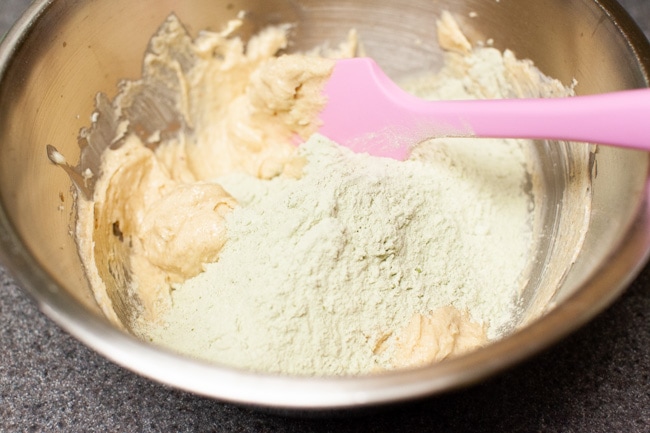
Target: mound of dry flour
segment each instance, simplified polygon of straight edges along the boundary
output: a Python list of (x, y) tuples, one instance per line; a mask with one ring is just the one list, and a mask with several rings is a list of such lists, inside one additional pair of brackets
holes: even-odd
[(446, 305), (468, 312), (472, 321), (488, 324), (492, 335), (512, 317), (518, 278), (526, 263), (530, 233), (528, 222), (528, 199), (520, 187), (524, 179), (521, 150), (515, 143), (490, 142), (486, 163), (499, 165), (499, 173), (463, 164), (442, 166), (418, 160), (404, 162), (355, 154), (319, 136), (313, 136), (300, 150), (309, 161), (301, 180), (276, 178), (268, 181), (245, 175), (234, 175), (216, 180), (242, 205), (226, 217), (228, 240), (217, 262), (206, 266), (205, 272), (177, 286), (172, 293), (173, 307), (163, 316), (164, 326), (150, 328), (148, 334), (153, 341), (197, 357), (254, 370), (300, 374), (354, 374), (393, 368), (394, 341), (416, 313), (425, 316)]

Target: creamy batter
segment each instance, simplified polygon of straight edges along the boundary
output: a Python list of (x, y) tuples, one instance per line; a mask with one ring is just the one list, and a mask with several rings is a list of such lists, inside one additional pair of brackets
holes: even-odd
[[(333, 68), (334, 58), (354, 55), (356, 44), (354, 34), (327, 58), (318, 53), (278, 55), (287, 45), (287, 27), (270, 27), (245, 43), (231, 35), (241, 22), (233, 21), (220, 33), (205, 32), (193, 41), (173, 15), (153, 38), (145, 60), (144, 75), (159, 81), (163, 91), (169, 79), (177, 83), (173, 96), (183, 120), (182, 132), (162, 139), (160, 131), (144, 137), (125, 125), (113, 146), (102, 153), (102, 165), (90, 198), (79, 197), (77, 237), (82, 259), (98, 301), (109, 319), (138, 335), (192, 356), (205, 357), (205, 351), (189, 350), (180, 343), (191, 335), (175, 332), (184, 327), (193, 332), (192, 315), (187, 315), (183, 302), (207, 303), (196, 297), (187, 299), (186, 285), (205, 274), (211, 264), (218, 265), (230, 242), (227, 219), (237, 216), (243, 202), (218, 180), (233, 175), (245, 175), (266, 183), (282, 179), (300, 183), (310, 163), (307, 155), (294, 145), (297, 137), (307, 139), (318, 129), (317, 115), (325, 102), (320, 92)], [(515, 313), (516, 298), (526, 267), (530, 198), (521, 190), (526, 178), (523, 142), (513, 141), (500, 143), (509, 157), (496, 157), (488, 144), (462, 146), (452, 141), (439, 140), (415, 150), (413, 158), (430, 161), (433, 169), (450, 167), (468, 175), (463, 181), (471, 185), (481, 164), (506, 175), (488, 194), (488, 200), (516, 196), (515, 202), (493, 218), (512, 217), (495, 237), (517, 238), (505, 284), (492, 288), (489, 274), (482, 275), (483, 282), (470, 287), (458, 281), (447, 305), (422, 304), (400, 312), (391, 329), (367, 329), (366, 362), (347, 369), (345, 357), (337, 368), (275, 368), (255, 365), (255, 355), (248, 360), (220, 358), (220, 349), (208, 357), (212, 361), (258, 370), (297, 374), (354, 374), (426, 364), (462, 354), (498, 337)], [(445, 70), (411, 81), (406, 87), (419, 95), (434, 98), (457, 98), (533, 96), (526, 89), (546, 95), (568, 93), (558, 82), (543, 77), (529, 62), (518, 62), (513, 55), (488, 48), (473, 49), (447, 13), (438, 25), (441, 44), (449, 53)], [(481, 211), (455, 228), (481, 237), (493, 227)], [(486, 250), (466, 256), (467, 261), (513, 247), (510, 239), (497, 246), (486, 243)], [(198, 340), (211, 342), (223, 329), (206, 329)], [(442, 266), (439, 279), (455, 279), (459, 274), (448, 274)], [(172, 325), (178, 315), (186, 315), (184, 325)], [(214, 288), (212, 302), (219, 302), (219, 288)], [(490, 301), (492, 291), (500, 292), (499, 301)], [(237, 325), (227, 339), (237, 339)], [(484, 273), (479, 262), (471, 272)], [(138, 82), (125, 84), (126, 88), (138, 87)], [(299, 261), (304, 258), (295, 256), (285, 260)], [(339, 344), (328, 340), (323, 345)]]
[[(236, 206), (236, 201), (217, 184), (207, 180), (233, 172), (241, 172), (265, 179), (280, 176), (298, 176), (304, 161), (295, 156), (294, 136), (307, 138), (318, 126), (313, 120), (325, 101), (319, 90), (333, 68), (333, 60), (315, 55), (276, 56), (287, 44), (287, 27), (270, 27), (246, 43), (229, 36), (242, 22), (233, 20), (222, 33), (203, 32), (195, 41), (191, 40), (177, 18), (171, 16), (152, 40), (145, 62), (145, 75), (173, 73), (179, 89), (177, 108), (182, 115), (188, 132), (151, 147), (150, 142), (158, 139), (155, 135), (144, 140), (134, 132), (121, 139), (119, 147), (103, 152), (101, 174), (96, 183), (92, 201), (79, 200), (78, 237), (81, 241), (85, 265), (106, 314), (132, 330), (135, 325), (118, 319), (115, 310), (138, 310), (131, 320), (155, 320), (161, 312), (170, 307), (170, 284), (182, 281), (201, 272), (203, 264), (215, 261), (226, 240), (223, 217)], [(105, 285), (128, 285), (129, 297), (109, 296)], [(345, 55), (353, 50), (353, 40), (333, 55)], [(190, 55), (194, 59), (190, 62), (180, 56)], [(166, 76), (156, 77), (164, 85)]]

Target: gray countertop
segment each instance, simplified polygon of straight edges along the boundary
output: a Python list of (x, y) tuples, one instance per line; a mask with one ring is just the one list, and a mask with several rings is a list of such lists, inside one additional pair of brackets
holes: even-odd
[[(73, 432), (115, 431), (136, 432), (200, 431), (265, 432), (457, 431), (461, 432), (504, 431), (530, 432), (545, 431), (581, 432), (650, 432), (650, 265), (646, 267), (617, 302), (592, 322), (557, 345), (530, 360), (469, 389), (352, 417), (310, 419), (290, 418), (262, 413), (177, 391), (142, 378), (109, 362), (71, 337), (41, 313), (0, 265), (0, 431), (60, 431)], [(6, 31), (28, 5), (29, 0), (0, 0), (0, 36)], [(650, 36), (650, 0), (623, 0), (623, 5)]]

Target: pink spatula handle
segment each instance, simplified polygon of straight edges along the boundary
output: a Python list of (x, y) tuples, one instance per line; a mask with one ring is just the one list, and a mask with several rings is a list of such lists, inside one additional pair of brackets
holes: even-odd
[(406, 93), (388, 78), (373, 60), (365, 58), (338, 60), (324, 91), (329, 101), (320, 117), (323, 123), (318, 132), (357, 152), (367, 152), (373, 155), (405, 160), (413, 145), (427, 138), (450, 136), (463, 136), (567, 140), (597, 143), (646, 150), (650, 150), (650, 88), (594, 95), (563, 98), (442, 101), (425, 101)]

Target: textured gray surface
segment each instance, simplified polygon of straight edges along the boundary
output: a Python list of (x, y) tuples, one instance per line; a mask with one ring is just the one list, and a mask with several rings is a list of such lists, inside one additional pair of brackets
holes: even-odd
[[(405, 405), (347, 418), (298, 419), (260, 413), (170, 389), (137, 376), (105, 360), (62, 331), (41, 313), (0, 266), (0, 431), (159, 432), (183, 431), (268, 432), (457, 431), (461, 432), (504, 431), (530, 432), (543, 431), (574, 432), (650, 432), (650, 266), (646, 267), (619, 301), (588, 325), (548, 351), (521, 365), (469, 389)], [(28, 0), (0, 0), (0, 34), (4, 33), (28, 5)], [(623, 4), (640, 24), (646, 35), (650, 35), (650, 0), (623, 0)]]

